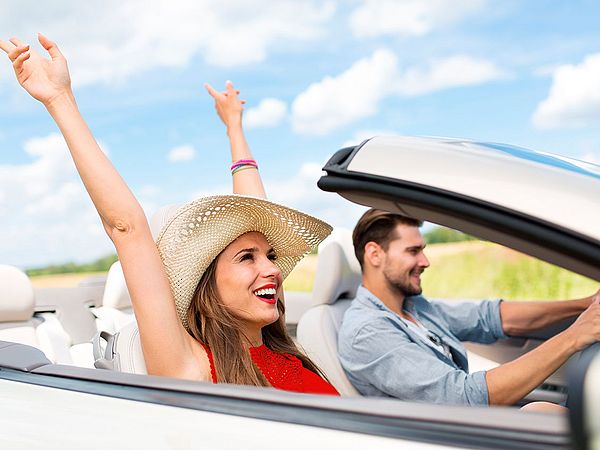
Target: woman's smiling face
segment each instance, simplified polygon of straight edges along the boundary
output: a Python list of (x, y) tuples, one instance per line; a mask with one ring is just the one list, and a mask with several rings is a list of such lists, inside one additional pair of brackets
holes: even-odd
[(277, 299), (281, 298), (282, 280), (282, 275), (280, 270), (274, 263), (277, 257), (273, 249), (266, 239), (264, 235), (258, 232), (249, 232), (235, 239), (220, 255), (217, 260), (215, 278), (220, 299), (230, 312), (243, 321), (247, 326), (247, 332), (252, 336), (263, 327), (276, 321), (279, 317), (277, 306)]

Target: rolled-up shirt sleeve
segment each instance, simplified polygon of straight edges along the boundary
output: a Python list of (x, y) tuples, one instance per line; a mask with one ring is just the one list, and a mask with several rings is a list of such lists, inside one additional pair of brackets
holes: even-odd
[(500, 304), (502, 300), (498, 299), (497, 300), (483, 301), (477, 303), (471, 302), (461, 302), (456, 304), (452, 304), (432, 301), (431, 305), (436, 310), (437, 314), (443, 318), (447, 324), (451, 333), (461, 341), (468, 341), (486, 344), (492, 343), (499, 339), (507, 337), (503, 331), (500, 313)]
[[(405, 400), (434, 403), (474, 405), (488, 405), (488, 391), (484, 372), (467, 373), (439, 360), (430, 350), (422, 348), (385, 320), (380, 319), (363, 326), (355, 333), (353, 339), (340, 342), (342, 347), (351, 346), (351, 348), (340, 348), (340, 358), (342, 365), (356, 383), (357, 387), (370, 385), (387, 395)], [(345, 359), (345, 354), (353, 356)]]

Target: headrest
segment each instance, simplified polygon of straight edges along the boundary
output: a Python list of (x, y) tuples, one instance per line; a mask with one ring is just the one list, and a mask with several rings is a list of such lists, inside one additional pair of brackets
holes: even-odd
[(131, 308), (131, 301), (120, 262), (116, 261), (110, 268), (107, 277), (101, 306), (119, 309)]
[(183, 204), (173, 204), (159, 208), (152, 216), (149, 222), (151, 233), (155, 241), (156, 241), (161, 230), (166, 223)]
[(313, 291), (312, 302), (313, 306), (324, 304), (332, 304), (341, 298), (353, 298), (361, 282), (361, 271), (359, 263), (355, 256), (352, 241), (352, 234), (349, 230), (336, 228), (329, 237), (322, 242), (318, 249), (318, 259)]
[(4, 265), (0, 265), (0, 322), (6, 322), (27, 321), (33, 316), (35, 303), (35, 299), (33, 287), (27, 275), (22, 271), (14, 266)]
[[(130, 308), (132, 306), (130, 296), (128, 291), (120, 262), (116, 261), (111, 267), (108, 273), (102, 302), (102, 306), (118, 309)], [(155, 241), (161, 229), (166, 222), (181, 205), (169, 205), (160, 208), (153, 214), (149, 222), (151, 232)]]

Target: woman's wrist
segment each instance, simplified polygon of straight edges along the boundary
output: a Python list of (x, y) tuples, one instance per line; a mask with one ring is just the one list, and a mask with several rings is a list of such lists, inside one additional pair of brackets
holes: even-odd
[(242, 123), (240, 119), (239, 121), (232, 122), (226, 125), (227, 133), (230, 136), (236, 134), (243, 133)]
[(69, 88), (68, 90), (62, 91), (49, 99), (43, 103), (47, 110), (52, 114), (57, 110), (63, 107), (68, 106), (76, 106), (76, 101), (71, 89)]

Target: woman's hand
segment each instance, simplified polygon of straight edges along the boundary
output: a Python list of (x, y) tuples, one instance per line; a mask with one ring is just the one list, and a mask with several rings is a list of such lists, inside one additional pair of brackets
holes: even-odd
[(215, 99), (215, 108), (220, 118), (228, 129), (229, 130), (236, 127), (241, 127), (242, 121), (243, 106), (246, 102), (238, 98), (239, 91), (235, 89), (231, 81), (226, 81), (226, 92), (218, 92), (206, 82), (205, 87), (210, 95)]
[(18, 82), (30, 95), (41, 102), (46, 106), (50, 105), (55, 98), (71, 92), (71, 83), (66, 60), (54, 42), (39, 33), (38, 38), (40, 44), (49, 52), (50, 60), (47, 59), (29, 46), (16, 38), (12, 38), (8, 42), (0, 40), (0, 48), (5, 51), (12, 62)]

